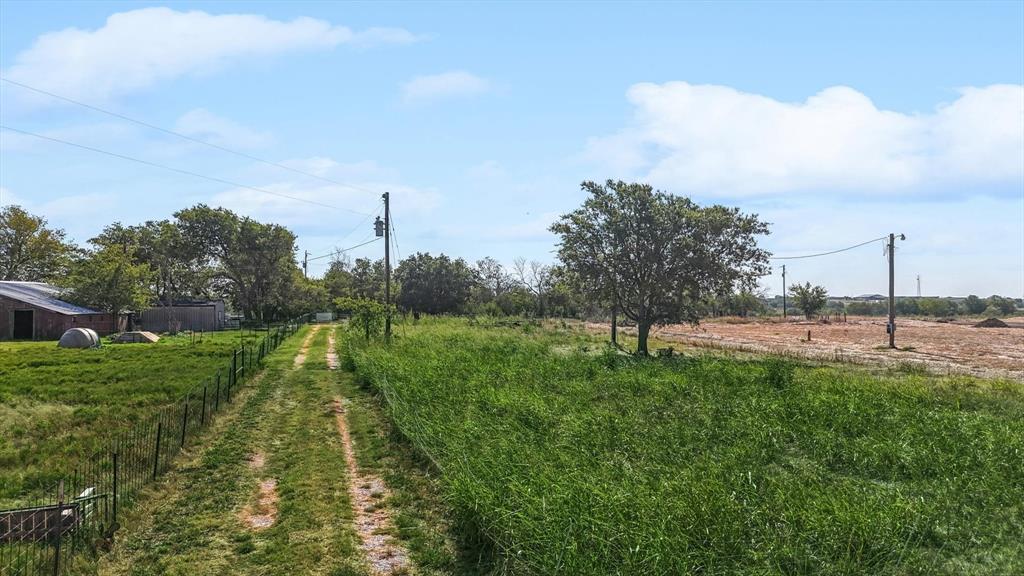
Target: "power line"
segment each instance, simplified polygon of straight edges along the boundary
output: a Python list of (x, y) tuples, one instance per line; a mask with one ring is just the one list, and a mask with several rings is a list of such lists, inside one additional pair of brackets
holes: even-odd
[(163, 169), (219, 183), (251, 190), (296, 201), (303, 202), (352, 213), (367, 217), (367, 213), (340, 207), (316, 201), (288, 195), (215, 177), (202, 174), (141, 159), (61, 139), (11, 127), (0, 124), (0, 129), (7, 130), (41, 139), (63, 144), (74, 147), (149, 166)]
[(175, 136), (191, 142), (203, 145), (241, 157), (330, 183), (353, 189), (376, 194), (377, 191), (332, 179), (283, 164), (238, 151), (175, 131), (115, 112), (60, 95), (0, 76), (1, 81), (42, 94), (98, 112), (167, 134)]
[(888, 237), (882, 237), (863, 242), (855, 245), (840, 249), (821, 253), (796, 256), (772, 257), (769, 259), (776, 260), (800, 259), (816, 257), (834, 254), (846, 251), (866, 245), (875, 242), (886, 240)]
[(391, 215), (389, 224), (391, 237), (394, 244), (397, 257), (397, 261), (402, 261), (401, 252), (398, 244), (397, 235), (397, 230), (395, 224), (393, 215)]
[(333, 252), (312, 258), (308, 258), (307, 261), (311, 261), (329, 257), (334, 256), (340, 253), (347, 252), (360, 247), (367, 245), (380, 240), (380, 238), (375, 238), (368, 241), (363, 242), (347, 248), (333, 251)]

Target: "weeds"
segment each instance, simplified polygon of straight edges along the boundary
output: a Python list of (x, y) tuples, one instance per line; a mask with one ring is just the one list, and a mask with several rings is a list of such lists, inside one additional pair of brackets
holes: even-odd
[(1024, 550), (1019, 537), (1024, 531), (1024, 398), (1019, 385), (968, 387), (963, 382), (903, 373), (880, 377), (857, 369), (809, 367), (782, 360), (744, 361), (718, 356), (643, 361), (614, 354), (563, 353), (567, 343), (576, 351), (583, 342), (545, 329), (471, 328), (458, 321), (425, 320), (392, 346), (355, 347), (351, 353), (360, 377), (382, 393), (396, 426), (440, 472), (441, 484), (458, 516), (463, 540), (489, 540), (497, 557), (498, 571), (513, 574), (933, 574), (1008, 574), (1024, 569)]

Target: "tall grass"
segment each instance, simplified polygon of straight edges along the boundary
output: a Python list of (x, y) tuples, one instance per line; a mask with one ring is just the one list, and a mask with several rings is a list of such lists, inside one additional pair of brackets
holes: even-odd
[(361, 377), (383, 394), (396, 425), (438, 468), (447, 494), (468, 533), (481, 535), (494, 546), (500, 571), (515, 574), (1006, 574), (1024, 571), (1024, 396), (1018, 384), (895, 374), (884, 378), (854, 369), (807, 367), (779, 360), (745, 361), (713, 356), (642, 361), (603, 351), (584, 335), (535, 329), (469, 327), (458, 321), (431, 321), (411, 328), (389, 348), (352, 342), (351, 360)]

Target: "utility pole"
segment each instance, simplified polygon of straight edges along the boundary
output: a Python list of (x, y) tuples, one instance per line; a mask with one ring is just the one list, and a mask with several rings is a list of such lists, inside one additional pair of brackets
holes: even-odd
[(786, 265), (782, 265), (782, 269), (783, 289), (782, 293), (783, 301), (783, 314), (784, 320), (787, 316), (787, 311), (786, 288)]
[(308, 260), (309, 252), (307, 249), (304, 253), (303, 267), (304, 277), (308, 278)]
[(384, 222), (385, 253), (385, 338), (386, 342), (390, 342), (391, 336), (391, 316), (390, 277), (391, 273), (390, 264), (390, 201), (389, 192), (386, 192), (382, 195), (384, 203), (384, 211), (385, 215)]
[[(896, 234), (890, 233), (887, 247), (888, 255), (889, 279), (888, 319), (887, 330), (889, 341), (889, 348), (896, 348), (895, 343), (895, 305), (894, 282), (894, 264), (895, 244)], [(901, 240), (905, 240), (905, 235), (901, 234), (899, 236)]]

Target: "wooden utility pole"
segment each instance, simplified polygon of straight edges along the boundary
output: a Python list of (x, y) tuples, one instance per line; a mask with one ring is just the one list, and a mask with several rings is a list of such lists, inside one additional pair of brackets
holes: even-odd
[(786, 265), (782, 265), (782, 269), (783, 289), (782, 293), (783, 301), (783, 317), (786, 318), (787, 316), (786, 282)]
[[(894, 265), (895, 243), (896, 235), (890, 232), (887, 248), (888, 256), (889, 278), (888, 318), (887, 331), (889, 339), (889, 348), (896, 348), (895, 343), (895, 306), (894, 283)], [(905, 241), (905, 235), (900, 234), (899, 238)]]
[(383, 193), (384, 209), (385, 265), (385, 340), (390, 343), (391, 335), (391, 312), (390, 279), (391, 272), (390, 263), (390, 211), (389, 192)]
[(304, 253), (303, 267), (304, 277), (308, 278), (308, 259), (309, 253), (307, 249)]

